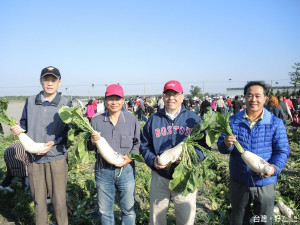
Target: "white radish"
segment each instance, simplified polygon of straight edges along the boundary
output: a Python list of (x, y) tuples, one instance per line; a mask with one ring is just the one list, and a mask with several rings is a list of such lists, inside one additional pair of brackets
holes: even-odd
[[(100, 139), (96, 141), (96, 145), (99, 152), (106, 162), (107, 162), (113, 165), (117, 165), (123, 163), (124, 159), (123, 160), (122, 155), (114, 151), (107, 141), (102, 137), (100, 137)], [(98, 135), (99, 135), (99, 133), (95, 133)]]
[(250, 169), (251, 170), (255, 172), (265, 174), (265, 175), (269, 173), (273, 170), (273, 166), (257, 155), (249, 151), (244, 151), (241, 155), (242, 158), (247, 165)]
[(294, 214), (292, 210), (281, 201), (279, 200), (277, 203), (278, 208), (280, 209), (281, 213), (289, 218), (291, 218)]
[(18, 137), (20, 141), (20, 142), (24, 148), (24, 149), (30, 153), (35, 154), (42, 152), (50, 148), (49, 146), (45, 146), (45, 143), (37, 143), (32, 140), (29, 136), (22, 132), (22, 133), (19, 134)]
[(179, 157), (182, 151), (184, 142), (180, 142), (179, 144), (172, 148), (167, 150), (160, 155), (158, 159), (158, 163), (159, 165), (164, 166), (170, 163), (170, 162), (172, 163), (176, 161)]
[(279, 213), (280, 211), (278, 206), (276, 205), (275, 204), (273, 212), (275, 213)]

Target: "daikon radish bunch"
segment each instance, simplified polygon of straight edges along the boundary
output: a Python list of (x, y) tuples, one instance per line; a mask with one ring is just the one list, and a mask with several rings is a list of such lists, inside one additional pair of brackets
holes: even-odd
[[(204, 113), (203, 125), (202, 129), (204, 129), (207, 131), (206, 140), (207, 144), (210, 146), (216, 141), (221, 134), (225, 134), (227, 136), (234, 136), (234, 135), (230, 126), (230, 113), (223, 115), (218, 112), (214, 112), (210, 109), (205, 115)], [(253, 171), (262, 174), (266, 175), (273, 170), (273, 166), (257, 155), (249, 151), (245, 151), (237, 140), (234, 144), (237, 149), (241, 154), (241, 156), (246, 165)]]
[[(201, 122), (195, 125), (190, 134), (184, 142), (180, 142), (179, 144), (172, 148), (163, 152), (158, 159), (158, 164), (163, 165), (169, 164), (167, 168), (168, 170), (171, 167), (175, 167), (174, 172), (172, 175), (172, 179), (169, 184), (169, 189), (177, 193), (181, 193), (185, 196), (196, 191), (196, 189), (202, 187), (206, 178), (207, 167), (211, 159), (214, 155), (211, 151), (199, 145), (199, 141), (204, 138), (204, 133), (201, 129)], [(197, 152), (200, 148), (207, 159), (205, 161), (201, 161), (201, 159)], [(175, 163), (178, 160), (179, 164)], [(177, 159), (181, 158), (181, 160)]]
[[(89, 162), (89, 156), (87, 146), (87, 140), (90, 138), (91, 134), (95, 133), (100, 136), (100, 134), (92, 128), (87, 118), (83, 117), (82, 112), (79, 106), (75, 107), (62, 106), (62, 107), (59, 111), (59, 115), (63, 122), (64, 122), (72, 126), (68, 133), (68, 144), (75, 146), (76, 150), (76, 154), (77, 158), (78, 158), (84, 162)], [(124, 160), (122, 157), (122, 155), (114, 151), (112, 148), (103, 137), (100, 137), (96, 144), (98, 150), (102, 157), (109, 163), (115, 165), (121, 164)]]
[[(20, 143), (21, 143), (25, 150), (33, 154), (36, 154), (46, 150), (50, 149), (50, 147), (45, 145), (45, 143), (37, 143), (34, 141), (28, 136), (23, 132), (21, 132), (18, 136)], [(0, 101), (0, 123), (3, 123), (9, 126), (13, 126), (17, 125), (14, 119), (8, 116), (7, 111), (8, 104), (8, 100), (6, 98), (2, 98)]]

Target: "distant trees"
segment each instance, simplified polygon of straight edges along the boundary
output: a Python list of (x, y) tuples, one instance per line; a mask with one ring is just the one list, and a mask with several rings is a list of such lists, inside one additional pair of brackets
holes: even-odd
[(300, 83), (300, 63), (294, 63), (294, 66), (291, 67), (295, 69), (295, 71), (294, 72), (290, 72), (289, 74), (291, 82), (290, 80), (290, 82), (293, 86), (294, 84), (294, 92), (296, 92), (297, 85), (299, 85)]
[(190, 92), (191, 96), (193, 96), (202, 97), (201, 90), (202, 89), (198, 86), (191, 86)]

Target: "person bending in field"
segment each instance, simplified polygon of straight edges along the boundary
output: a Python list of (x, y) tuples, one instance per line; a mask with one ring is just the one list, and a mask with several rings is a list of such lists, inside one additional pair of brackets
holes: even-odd
[(72, 106), (71, 101), (67, 98), (57, 93), (58, 88), (61, 84), (61, 76), (59, 70), (54, 67), (50, 66), (43, 69), (40, 76), (40, 83), (43, 89), (39, 94), (27, 98), (22, 114), (19, 125), (11, 127), (11, 133), (18, 136), (24, 129), (30, 138), (37, 143), (46, 143), (45, 145), (51, 147), (46, 150), (37, 154), (28, 154), (29, 160), (28, 169), (28, 173), (30, 188), (34, 203), (35, 211), (35, 220), (37, 225), (44, 224), (48, 224), (47, 199), (47, 195), (49, 195), (53, 204), (56, 220), (58, 225), (68, 225), (67, 209), (66, 202), (66, 191), (68, 167), (67, 160), (67, 134), (69, 127), (67, 124), (63, 123), (58, 114), (58, 110), (64, 105)]
[[(244, 93), (246, 101), (246, 110), (237, 113), (230, 118), (230, 125), (235, 136), (229, 136), (221, 135), (218, 141), (218, 148), (221, 153), (226, 154), (230, 154), (230, 194), (232, 210), (231, 221), (231, 225), (240, 225), (249, 224), (251, 203), (253, 201), (253, 210), (257, 220), (259, 220), (257, 224), (272, 224), (275, 195), (275, 184), (281, 171), (285, 166), (289, 153), (289, 145), (286, 130), (282, 120), (263, 107), (267, 98), (268, 88), (264, 82), (256, 81), (250, 81), (244, 88)], [(254, 153), (261, 157), (273, 166), (271, 171), (266, 174), (257, 174), (251, 171), (242, 159), (240, 154), (234, 145), (236, 140), (241, 144), (244, 149)]]
[(118, 192), (119, 204), (122, 214), (121, 216), (122, 224), (127, 225), (134, 225), (135, 223), (136, 216), (134, 208), (135, 184), (135, 163), (126, 155), (129, 153), (138, 153), (140, 144), (140, 126), (136, 117), (130, 113), (122, 111), (124, 103), (124, 94), (122, 86), (116, 84), (112, 84), (107, 87), (105, 94), (105, 104), (108, 111), (96, 116), (91, 119), (91, 127), (100, 133), (101, 137), (96, 134), (92, 134), (91, 140), (88, 144), (88, 148), (91, 150), (96, 150), (96, 142), (101, 138), (105, 138), (105, 139), (115, 152), (122, 154), (124, 159), (123, 163), (117, 165), (113, 165), (109, 163), (101, 156), (99, 152), (96, 152), (95, 175), (99, 212), (102, 225), (111, 225), (115, 224), (114, 213), (114, 206), (116, 191)]
[(0, 186), (0, 190), (9, 190), (7, 191), (11, 192), (15, 191), (10, 187), (10, 185), (14, 177), (20, 177), (22, 180), (22, 185), (23, 191), (27, 191), (29, 188), (28, 174), (27, 169), (28, 161), (28, 157), (24, 148), (21, 144), (20, 142), (16, 142), (7, 147), (4, 153), (4, 159), (7, 167), (7, 171), (5, 179), (3, 180), (1, 185)]
[[(183, 141), (185, 141), (194, 126), (201, 121), (199, 116), (185, 108), (182, 103), (184, 98), (183, 89), (181, 85), (178, 81), (172, 80), (165, 84), (163, 94), (164, 108), (152, 115), (143, 128), (141, 139), (140, 151), (145, 160), (146, 164), (151, 168), (150, 205), (150, 225), (167, 225), (167, 213), (171, 198), (172, 198), (175, 209), (176, 225), (190, 225), (194, 224), (196, 212), (196, 191), (185, 196), (180, 193), (175, 193), (169, 189), (169, 184), (175, 168), (182, 159), (179, 159), (169, 167), (165, 166), (159, 166), (158, 161), (159, 155)], [(203, 153), (199, 150), (197, 152), (202, 161), (204, 158)], [(199, 144), (207, 147), (203, 138)]]

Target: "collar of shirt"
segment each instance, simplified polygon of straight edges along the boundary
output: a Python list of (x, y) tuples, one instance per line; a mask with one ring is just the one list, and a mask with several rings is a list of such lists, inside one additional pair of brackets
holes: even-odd
[(172, 120), (174, 120), (179, 114), (181, 110), (181, 106), (177, 112), (173, 114), (169, 114), (167, 111), (166, 109), (165, 111), (166, 115)]
[[(125, 124), (125, 116), (123, 112), (124, 111), (121, 111), (119, 117), (117, 124), (121, 124), (119, 123), (124, 124)], [(106, 122), (110, 122), (109, 113), (110, 112), (106, 112), (104, 117), (104, 121)]]
[(263, 110), (260, 117), (253, 121), (251, 120), (247, 114), (246, 110), (245, 110), (243, 118), (244, 117), (249, 122), (250, 128), (251, 130), (257, 123), (257, 122), (263, 119), (264, 112), (264, 108)]
[(43, 97), (43, 92), (41, 95), (41, 101), (44, 102), (51, 102), (55, 97), (55, 96), (51, 99), (50, 100), (46, 100), (44, 96)]

